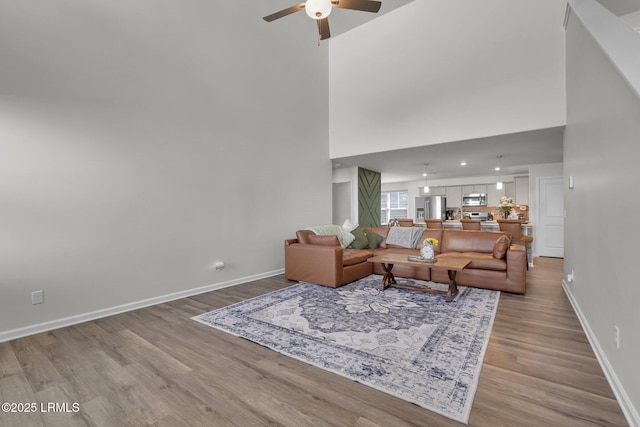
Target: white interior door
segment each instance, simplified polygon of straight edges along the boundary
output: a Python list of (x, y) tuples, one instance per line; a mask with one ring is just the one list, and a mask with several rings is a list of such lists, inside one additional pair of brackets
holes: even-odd
[(342, 225), (346, 219), (353, 220), (351, 209), (351, 182), (344, 182), (342, 183), (333, 183), (333, 198), (332, 221), (333, 224)]
[(535, 234), (536, 252), (538, 256), (559, 257), (564, 257), (564, 212), (563, 181), (563, 177), (542, 177), (538, 179), (538, 196), (539, 204), (538, 221), (539, 223)]

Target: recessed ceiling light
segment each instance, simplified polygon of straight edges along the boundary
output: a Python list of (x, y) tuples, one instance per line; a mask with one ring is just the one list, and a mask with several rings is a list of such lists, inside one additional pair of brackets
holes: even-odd
[(463, 161), (459, 164), (462, 166), (466, 166), (467, 164), (467, 162)]
[(498, 167), (495, 167), (494, 170), (496, 171), (498, 171), (502, 168)]

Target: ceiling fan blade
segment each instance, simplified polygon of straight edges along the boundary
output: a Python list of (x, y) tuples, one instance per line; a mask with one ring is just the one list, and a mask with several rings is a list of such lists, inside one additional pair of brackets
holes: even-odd
[(333, 0), (332, 5), (333, 7), (349, 9), (377, 13), (380, 9), (382, 3), (380, 1), (366, 0)]
[(267, 16), (263, 17), (264, 21), (271, 22), (275, 20), (291, 14), (299, 11), (304, 9), (305, 7), (305, 3), (300, 3)]
[(320, 38), (320, 40), (324, 40), (330, 38), (330, 31), (329, 27), (328, 18), (324, 18), (324, 19), (317, 20)]

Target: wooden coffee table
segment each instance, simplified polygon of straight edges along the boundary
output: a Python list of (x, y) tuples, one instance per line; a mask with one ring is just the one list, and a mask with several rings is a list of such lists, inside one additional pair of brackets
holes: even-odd
[[(438, 258), (436, 262), (432, 263), (409, 261), (407, 255), (390, 253), (377, 256), (367, 259), (368, 262), (381, 263), (385, 273), (382, 280), (382, 291), (390, 287), (443, 294), (446, 295), (446, 302), (451, 302), (458, 293), (457, 285), (455, 280), (457, 272), (461, 271), (470, 263), (470, 259), (460, 258)], [(394, 264), (400, 264), (411, 265), (420, 268), (427, 268), (439, 270), (447, 270), (448, 276), (450, 280), (448, 290), (444, 291), (398, 283), (393, 275), (392, 271)]]

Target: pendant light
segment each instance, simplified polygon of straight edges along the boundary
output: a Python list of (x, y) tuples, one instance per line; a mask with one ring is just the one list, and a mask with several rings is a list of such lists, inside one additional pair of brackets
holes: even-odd
[(428, 177), (427, 169), (428, 163), (425, 163), (425, 171), (423, 175), (425, 178), (425, 185), (423, 191), (426, 194), (430, 193), (429, 192), (428, 180), (427, 175)]
[(499, 161), (499, 165), (497, 169), (499, 173), (498, 178), (498, 180), (496, 184), (496, 189), (500, 190), (503, 189), (503, 184), (501, 178), (501, 161), (502, 155), (498, 155), (497, 157)]

